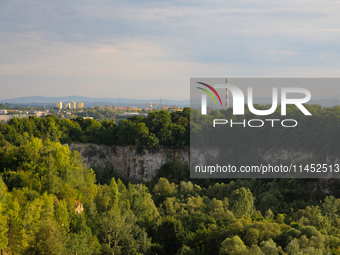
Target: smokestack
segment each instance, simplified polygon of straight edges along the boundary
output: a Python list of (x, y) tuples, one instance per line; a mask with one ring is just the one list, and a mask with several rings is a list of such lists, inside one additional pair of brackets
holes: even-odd
[[(226, 109), (230, 108), (229, 107), (229, 92), (227, 87), (226, 89)], [(230, 79), (226, 79), (226, 84), (228, 84), (229, 80)]]

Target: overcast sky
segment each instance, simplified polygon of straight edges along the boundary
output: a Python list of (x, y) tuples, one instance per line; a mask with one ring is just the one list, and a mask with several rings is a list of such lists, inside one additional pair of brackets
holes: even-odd
[[(151, 99), (160, 98), (182, 100), (189, 99), (189, 86), (191, 77), (340, 77), (340, 1), (310, 1), (306, 0), (282, 1), (231, 1), (219, 0), (155, 1), (125, 0), (121, 1), (81, 0), (36, 1), (32, 0), (0, 0), (0, 99), (6, 99), (27, 96), (62, 96), (75, 95), (92, 97), (129, 98)], [(324, 91), (325, 95), (336, 92)]]

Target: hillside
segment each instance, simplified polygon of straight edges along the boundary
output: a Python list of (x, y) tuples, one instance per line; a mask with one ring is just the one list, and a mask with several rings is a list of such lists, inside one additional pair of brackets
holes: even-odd
[[(7, 124), (0, 124), (0, 249), (6, 254), (170, 254), (176, 255), (185, 254), (222, 254), (340, 254), (340, 182), (335, 179), (276, 179), (190, 179), (188, 164), (182, 161), (186, 157), (174, 151), (185, 151), (189, 143), (190, 119), (199, 116), (189, 109), (177, 113), (156, 112), (145, 118), (132, 118), (117, 125), (111, 121), (100, 122), (79, 118), (72, 120), (61, 120), (53, 116), (42, 118), (13, 119)], [(304, 136), (290, 138), (297, 142), (308, 140), (314, 131), (318, 131), (319, 137), (317, 150), (311, 149), (315, 154), (321, 150), (338, 155), (337, 134), (340, 112), (338, 108), (321, 108), (310, 106), (320, 121), (328, 121), (325, 130), (319, 126), (309, 127)], [(120, 162), (136, 174), (136, 163), (156, 170), (155, 164), (160, 167), (149, 182), (133, 184), (129, 183), (128, 175), (119, 178), (117, 171)], [(235, 154), (234, 160), (241, 162), (244, 158), (242, 154)], [(270, 148), (271, 142), (262, 142), (262, 148)], [(111, 165), (95, 165), (110, 159)], [(257, 141), (262, 135), (255, 133), (252, 141)], [(145, 157), (154, 168), (140, 161)], [(86, 160), (94, 164), (92, 169), (85, 165)], [(286, 148), (290, 143), (286, 141), (280, 145)], [(227, 116), (227, 112), (211, 112)], [(71, 152), (65, 143), (70, 143)], [(307, 145), (299, 144), (300, 149)], [(91, 149), (82, 151), (86, 146)], [(91, 162), (91, 157), (98, 160)], [(201, 127), (206, 128), (203, 121)]]

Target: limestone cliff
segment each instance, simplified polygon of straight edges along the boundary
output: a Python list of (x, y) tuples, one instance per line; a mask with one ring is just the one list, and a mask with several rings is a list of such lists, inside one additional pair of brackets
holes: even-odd
[(157, 170), (164, 164), (170, 161), (175, 160), (183, 161), (184, 162), (189, 161), (189, 153), (188, 149), (173, 149), (161, 148), (155, 151), (145, 150), (138, 154), (137, 146), (113, 146), (90, 144), (78, 144), (72, 143), (69, 147), (71, 151), (76, 150), (82, 155), (84, 162), (89, 167), (100, 165), (103, 167), (112, 165), (117, 173), (124, 177), (129, 178), (133, 181), (142, 181), (142, 182), (151, 180), (155, 175)]
[[(120, 175), (133, 181), (143, 182), (151, 180), (155, 175), (157, 170), (164, 164), (170, 161), (176, 160), (203, 165), (207, 163), (208, 159), (213, 160), (218, 154), (218, 149), (209, 148), (211, 149), (206, 148), (204, 152), (192, 149), (190, 153), (188, 148), (182, 149), (176, 149), (160, 148), (154, 151), (146, 150), (145, 149), (139, 154), (137, 150), (137, 146), (112, 146), (92, 144), (82, 144), (74, 143), (68, 146), (71, 151), (76, 150), (82, 155), (84, 162), (89, 168), (98, 165), (103, 167), (112, 166)], [(266, 162), (271, 163), (283, 162), (286, 163), (296, 163), (313, 158), (313, 153), (303, 150), (297, 150), (275, 149), (263, 151), (259, 150), (258, 153)]]

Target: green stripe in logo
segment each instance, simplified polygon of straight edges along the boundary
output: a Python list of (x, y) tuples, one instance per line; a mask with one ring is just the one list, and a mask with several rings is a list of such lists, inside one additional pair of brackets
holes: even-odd
[(213, 96), (208, 90), (198, 87), (197, 88), (202, 90), (209, 94), (215, 103), (215, 105), (217, 105), (215, 100)]

